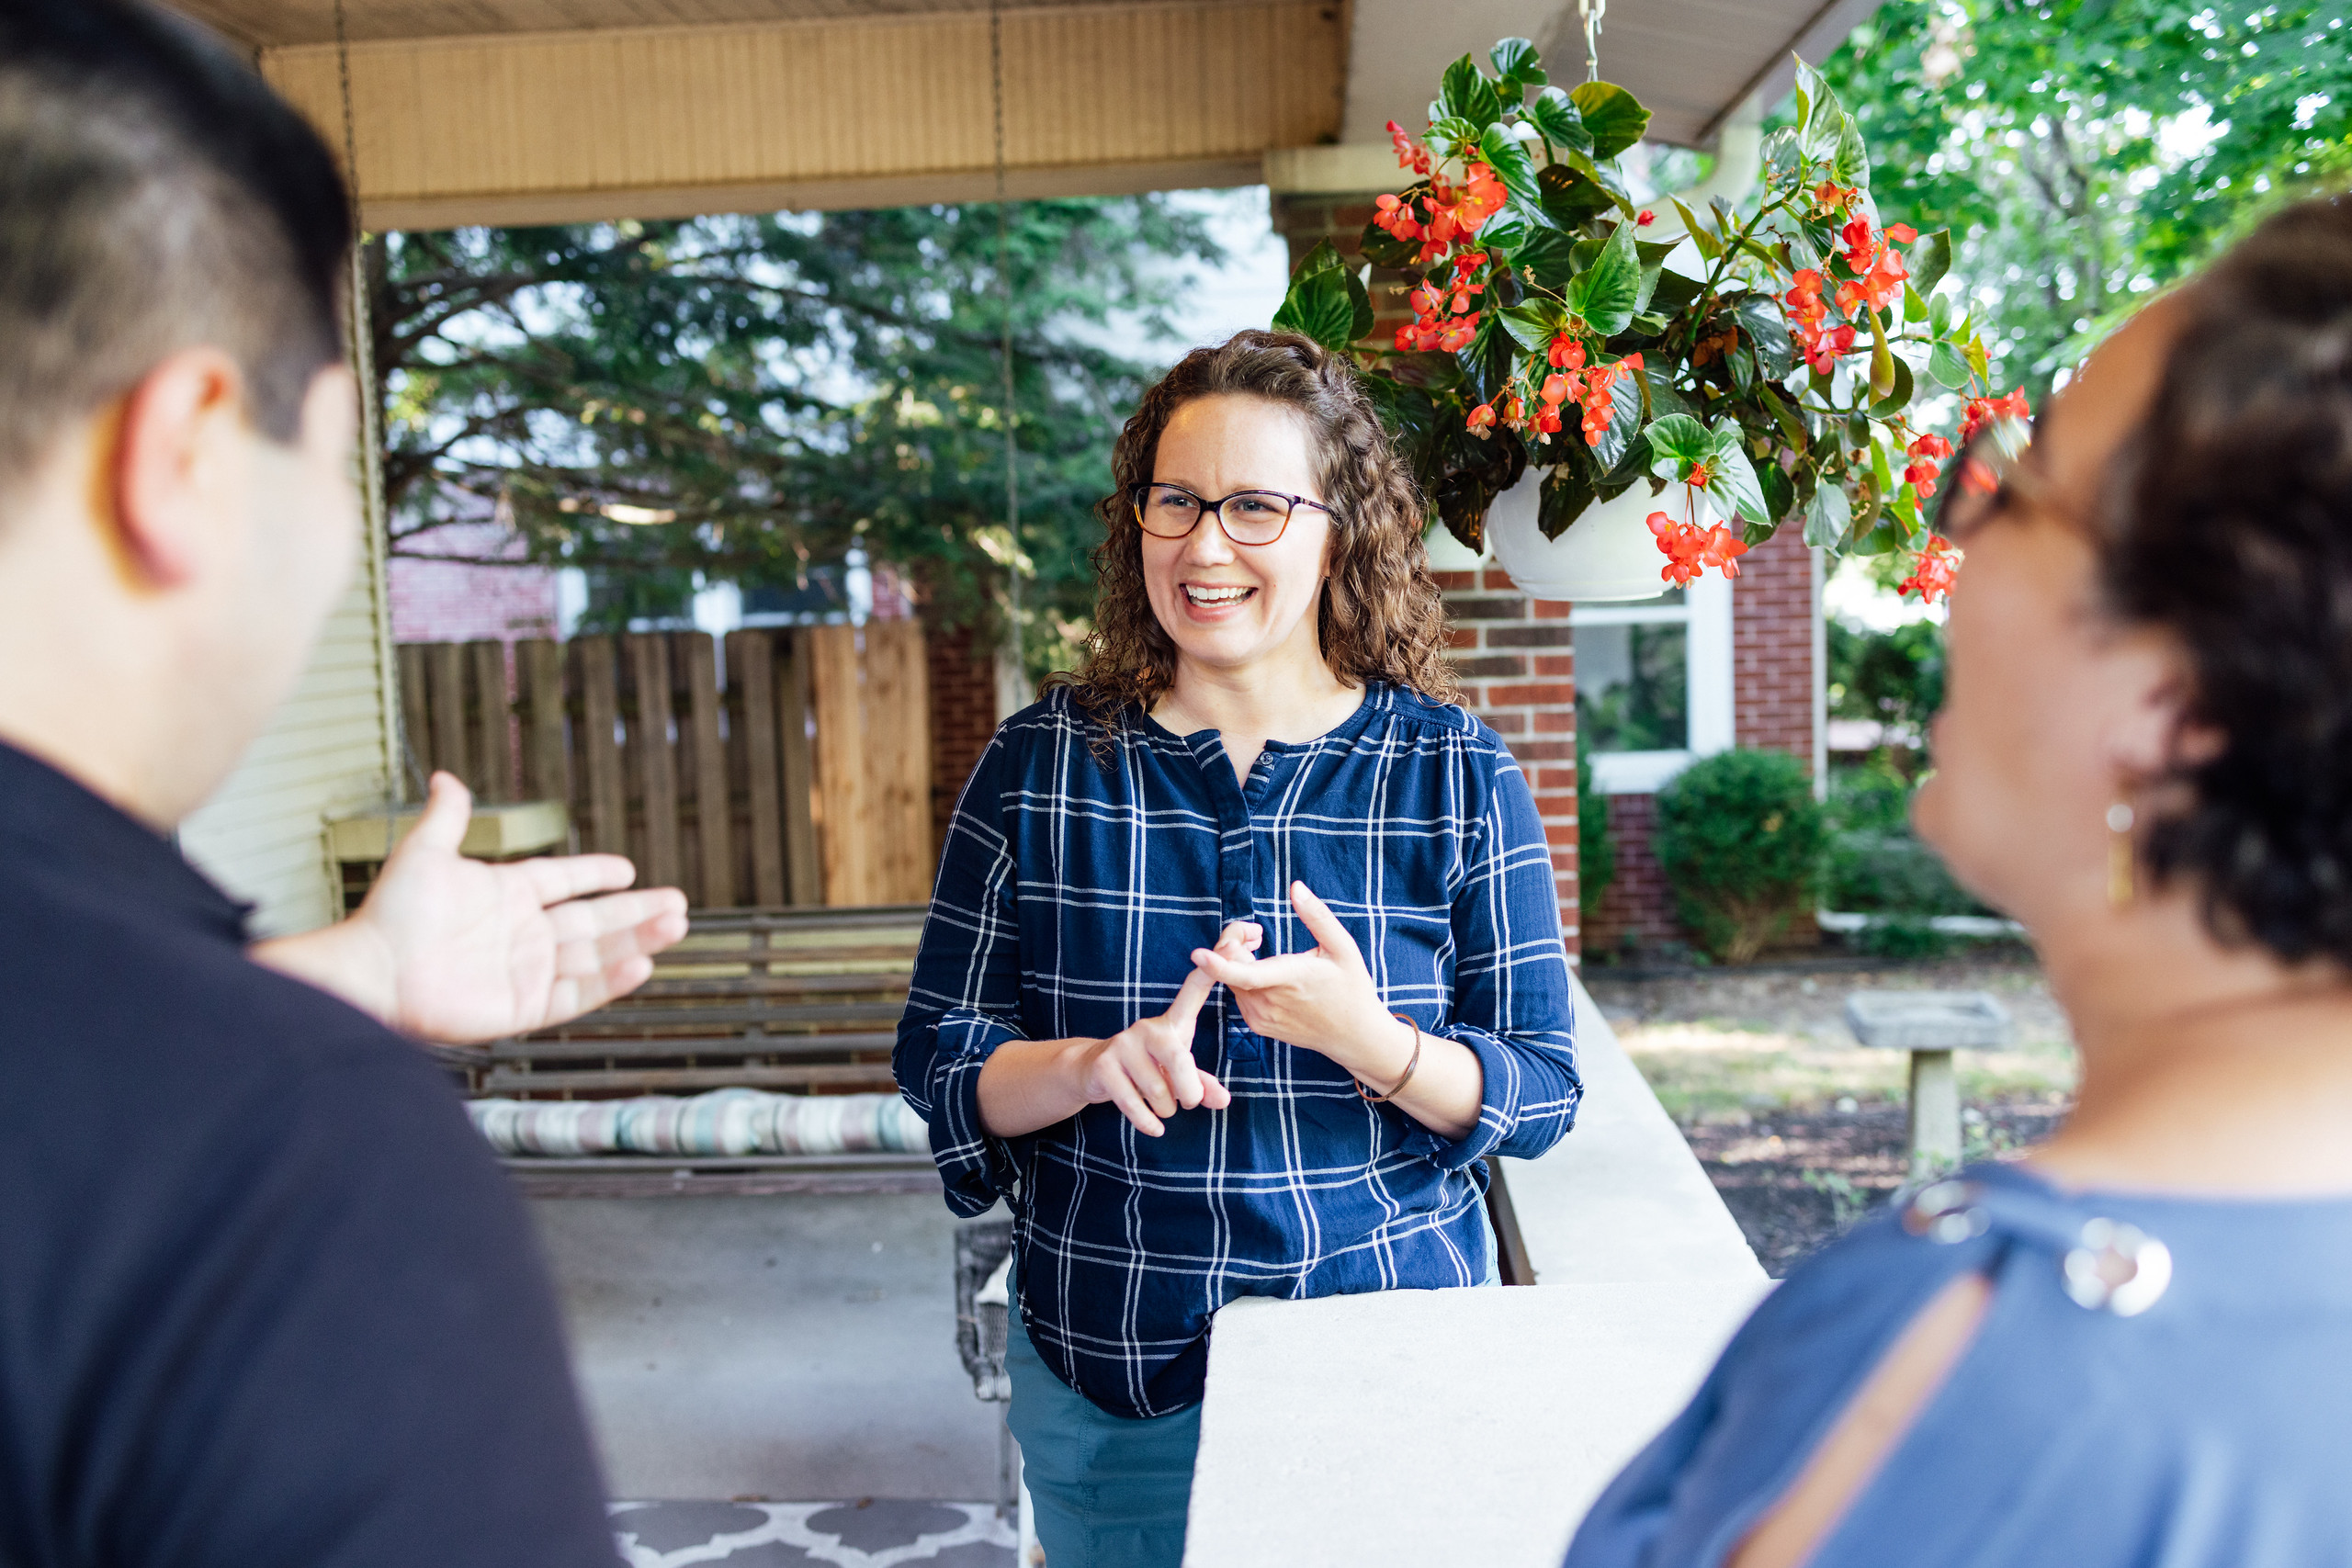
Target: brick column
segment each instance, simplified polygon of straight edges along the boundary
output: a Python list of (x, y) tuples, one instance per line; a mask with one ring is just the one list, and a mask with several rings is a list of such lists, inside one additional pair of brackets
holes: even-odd
[(1739, 747), (1783, 750), (1801, 758), (1810, 774), (1815, 761), (1814, 709), (1814, 625), (1815, 615), (1813, 558), (1798, 526), (1784, 526), (1769, 541), (1740, 558), (1741, 575), (1733, 582), (1735, 736)]
[[(1377, 192), (1342, 194), (1276, 192), (1271, 195), (1272, 224), (1288, 243), (1291, 265), (1294, 271), (1317, 243), (1327, 240), (1344, 256), (1362, 264), (1362, 233), (1377, 211), (1374, 204)], [(1404, 299), (1410, 286), (1401, 270), (1374, 267), (1367, 286), (1375, 315), (1369, 341), (1390, 344), (1397, 328), (1413, 321), (1413, 313)]]
[(1464, 705), (1502, 737), (1527, 777), (1550, 848), (1564, 941), (1573, 962), (1580, 955), (1582, 937), (1578, 904), (1576, 729), (1573, 646), (1566, 603), (1532, 600), (1519, 592), (1507, 572), (1490, 564), (1477, 571), (1437, 573), (1450, 612), (1453, 663), (1464, 688)]
[(997, 721), (998, 693), (993, 658), (976, 648), (972, 628), (925, 626), (931, 715), (933, 845), (943, 846), (956, 799), (992, 736)]

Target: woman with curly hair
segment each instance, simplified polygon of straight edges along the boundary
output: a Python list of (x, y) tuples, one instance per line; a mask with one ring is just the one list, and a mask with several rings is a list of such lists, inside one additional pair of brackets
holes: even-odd
[(1998, 426), (1961, 453), (1941, 524), (1969, 552), (1949, 622), (1949, 700), (1934, 728), (1935, 775), (1917, 797), (1918, 824), (1964, 883), (2027, 925), (2075, 1031), (2083, 1069), (2078, 1100), (2063, 1131), (2019, 1163), (1972, 1167), (1859, 1227), (1792, 1274), (1742, 1330), (1696, 1398), (1596, 1505), (1566, 1557), (1571, 1568), (1915, 1564), (1924, 1568), (2283, 1568), (2352, 1562), (2352, 1489), (2345, 1482), (2352, 1394), (2352, 196), (2291, 208), (2112, 337), (2054, 401), (2029, 446)]
[(1011, 1420), (1053, 1568), (1173, 1568), (1181, 1557), (1211, 1316), (1229, 1300), (1481, 1284), (1496, 1278), (1483, 1198), (1486, 1156), (1542, 1154), (1569, 1129), (1580, 1094), (1552, 857), (1526, 782), (1497, 736), (1453, 704), (1442, 608), (1420, 545), (1424, 508), (1349, 366), (1303, 336), (1248, 331), (1190, 355), (1146, 396), (1114, 450), (1095, 627), (1083, 667), (1001, 726), (964, 791), (948, 835), (893, 1063), (903, 1094), (926, 1119), (951, 1208), (972, 1216), (1006, 1199), (1016, 1220)]

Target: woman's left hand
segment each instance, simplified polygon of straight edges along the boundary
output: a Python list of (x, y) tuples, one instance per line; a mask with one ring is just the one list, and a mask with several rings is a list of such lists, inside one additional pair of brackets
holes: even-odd
[(1355, 941), (1328, 906), (1300, 881), (1290, 887), (1295, 912), (1318, 944), (1310, 950), (1261, 959), (1222, 940), (1217, 949), (1196, 948), (1191, 956), (1197, 968), (1228, 987), (1249, 1027), (1256, 1033), (1323, 1054), (1354, 1073), (1360, 1069), (1393, 1080), (1414, 1040), (1385, 1006)]

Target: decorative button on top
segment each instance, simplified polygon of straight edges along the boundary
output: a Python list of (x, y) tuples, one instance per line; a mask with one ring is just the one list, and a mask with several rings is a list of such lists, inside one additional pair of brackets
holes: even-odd
[(2070, 1298), (2087, 1310), (2105, 1309), (2122, 1318), (2136, 1315), (2154, 1304), (2167, 1290), (2174, 1269), (2167, 1247), (2132, 1225), (2105, 1218), (2094, 1218), (2084, 1224), (2079, 1246), (2066, 1252), (2061, 1262), (2062, 1283)]

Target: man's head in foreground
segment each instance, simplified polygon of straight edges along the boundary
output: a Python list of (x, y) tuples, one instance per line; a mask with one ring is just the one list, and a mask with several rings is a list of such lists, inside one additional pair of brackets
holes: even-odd
[(170, 827), (209, 795), (290, 688), (351, 570), (359, 535), (351, 460), (356, 406), (338, 328), (351, 226), (342, 181), (319, 138), (233, 56), (187, 26), (122, 0), (6, 0), (0, 7), (0, 738), (45, 758), (156, 827)]

